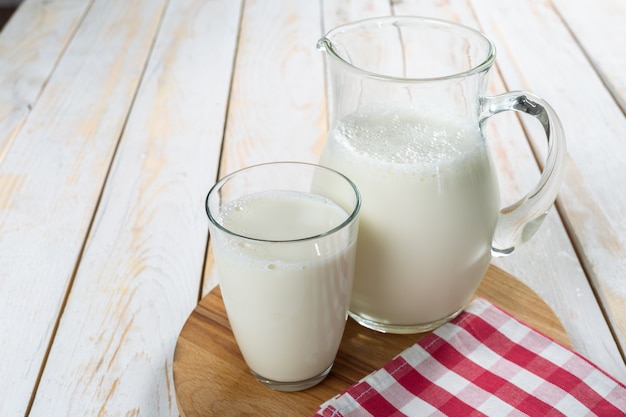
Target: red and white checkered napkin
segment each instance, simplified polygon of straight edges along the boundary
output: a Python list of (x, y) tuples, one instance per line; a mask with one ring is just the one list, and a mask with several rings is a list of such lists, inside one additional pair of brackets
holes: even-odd
[(484, 299), (476, 299), (466, 310), (454, 320), (438, 329), (407, 349), (379, 370), (374, 372), (341, 394), (321, 405), (315, 417), (413, 416), (626, 416), (626, 387), (582, 357), (523, 324)]

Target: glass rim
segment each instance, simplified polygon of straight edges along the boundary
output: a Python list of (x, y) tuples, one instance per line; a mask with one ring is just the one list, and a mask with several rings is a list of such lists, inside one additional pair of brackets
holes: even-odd
[[(442, 81), (466, 77), (486, 71), (492, 67), (496, 57), (496, 49), (494, 44), (488, 37), (478, 30), (462, 24), (435, 18), (415, 16), (386, 16), (382, 17), (376, 17), (359, 20), (340, 25), (328, 31), (323, 37), (318, 40), (317, 45), (318, 50), (325, 50), (331, 58), (336, 60), (346, 66), (353, 71), (372, 79), (387, 81), (418, 83), (425, 82)], [(453, 27), (464, 31), (480, 38), (486, 42), (488, 46), (488, 51), (485, 58), (478, 64), (466, 70), (446, 75), (434, 77), (417, 77), (409, 78), (387, 75), (369, 71), (354, 65), (344, 59), (336, 52), (331, 39), (329, 39), (335, 33), (343, 31), (368, 23), (379, 22), (383, 23), (394, 22), (397, 24), (399, 22), (426, 23), (443, 27)]]
[[(353, 222), (359, 214), (362, 202), (361, 195), (355, 183), (345, 175), (338, 171), (322, 165), (307, 162), (289, 161), (277, 161), (256, 164), (238, 169), (226, 175), (217, 181), (209, 190), (205, 199), (205, 210), (210, 222), (220, 230), (232, 236), (243, 239), (256, 242), (277, 243), (291, 243), (302, 242), (319, 239), (333, 234), (343, 229)], [(322, 233), (295, 239), (265, 239), (246, 236), (235, 232), (223, 226), (212, 214), (209, 205), (210, 197), (229, 180), (243, 172), (266, 166), (277, 166), (280, 165), (307, 166), (314, 169), (320, 169), (337, 175), (345, 180), (353, 191), (356, 199), (353, 209), (340, 224)]]

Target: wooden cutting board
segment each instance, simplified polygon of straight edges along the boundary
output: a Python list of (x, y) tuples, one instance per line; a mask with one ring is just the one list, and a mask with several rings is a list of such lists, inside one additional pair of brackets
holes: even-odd
[[(318, 406), (383, 365), (405, 349), (420, 339), (423, 335), (406, 335), (384, 334), (367, 329), (348, 319), (343, 339), (332, 371), (322, 383), (308, 390), (290, 393), (273, 391), (257, 382), (249, 372), (232, 334), (218, 287), (203, 298), (188, 318), (177, 341), (173, 365), (174, 381), (179, 410), (182, 417), (207, 416), (312, 416)], [(477, 293), (508, 312), (520, 320), (569, 347), (570, 341), (560, 322), (544, 301), (529, 288), (514, 277), (492, 265), (488, 271)]]

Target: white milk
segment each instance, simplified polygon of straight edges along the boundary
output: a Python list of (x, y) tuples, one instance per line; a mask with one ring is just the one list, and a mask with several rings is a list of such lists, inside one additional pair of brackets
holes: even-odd
[[(232, 238), (224, 234), (214, 234), (214, 253), (218, 275), (229, 320), (239, 346), (250, 369), (266, 379), (284, 382), (302, 381), (319, 375), (333, 363), (341, 340), (347, 316), (352, 279), (356, 243), (345, 228), (324, 238), (298, 242), (263, 242)], [(246, 236), (267, 240), (289, 240), (315, 236), (328, 231), (344, 222), (348, 216), (344, 210), (329, 200), (304, 193), (281, 191), (271, 191), (252, 195), (230, 203), (219, 220), (227, 229)]]
[(499, 197), (496, 180), (485, 144), (477, 126), (464, 127), (456, 120), (441, 121), (410, 109), (377, 109), (347, 116), (330, 134), (321, 158), (321, 164), (339, 170), (355, 182), (362, 195), (362, 204), (359, 231), (357, 261), (350, 313), (378, 323), (405, 326), (425, 324), (447, 317), (463, 307), (479, 284), (490, 262), (492, 238), (497, 219)]

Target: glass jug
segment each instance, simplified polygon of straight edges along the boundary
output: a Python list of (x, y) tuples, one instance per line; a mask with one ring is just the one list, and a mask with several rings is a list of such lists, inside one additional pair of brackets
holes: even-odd
[[(330, 86), (330, 126), (320, 163), (342, 172), (356, 183), (362, 197), (356, 268), (350, 314), (360, 324), (382, 332), (415, 333), (433, 329), (459, 314), (477, 289), (493, 256), (505, 256), (533, 235), (555, 201), (564, 173), (565, 141), (562, 126), (555, 113), (544, 100), (525, 92), (511, 92), (493, 97), (485, 96), (488, 72), (495, 60), (494, 44), (479, 31), (446, 21), (414, 17), (385, 17), (350, 23), (333, 29), (318, 41), (318, 49), (325, 52)], [(498, 183), (482, 128), (488, 117), (507, 110), (525, 113), (537, 119), (543, 127), (548, 140), (547, 159), (538, 186), (511, 207), (500, 209)]]

